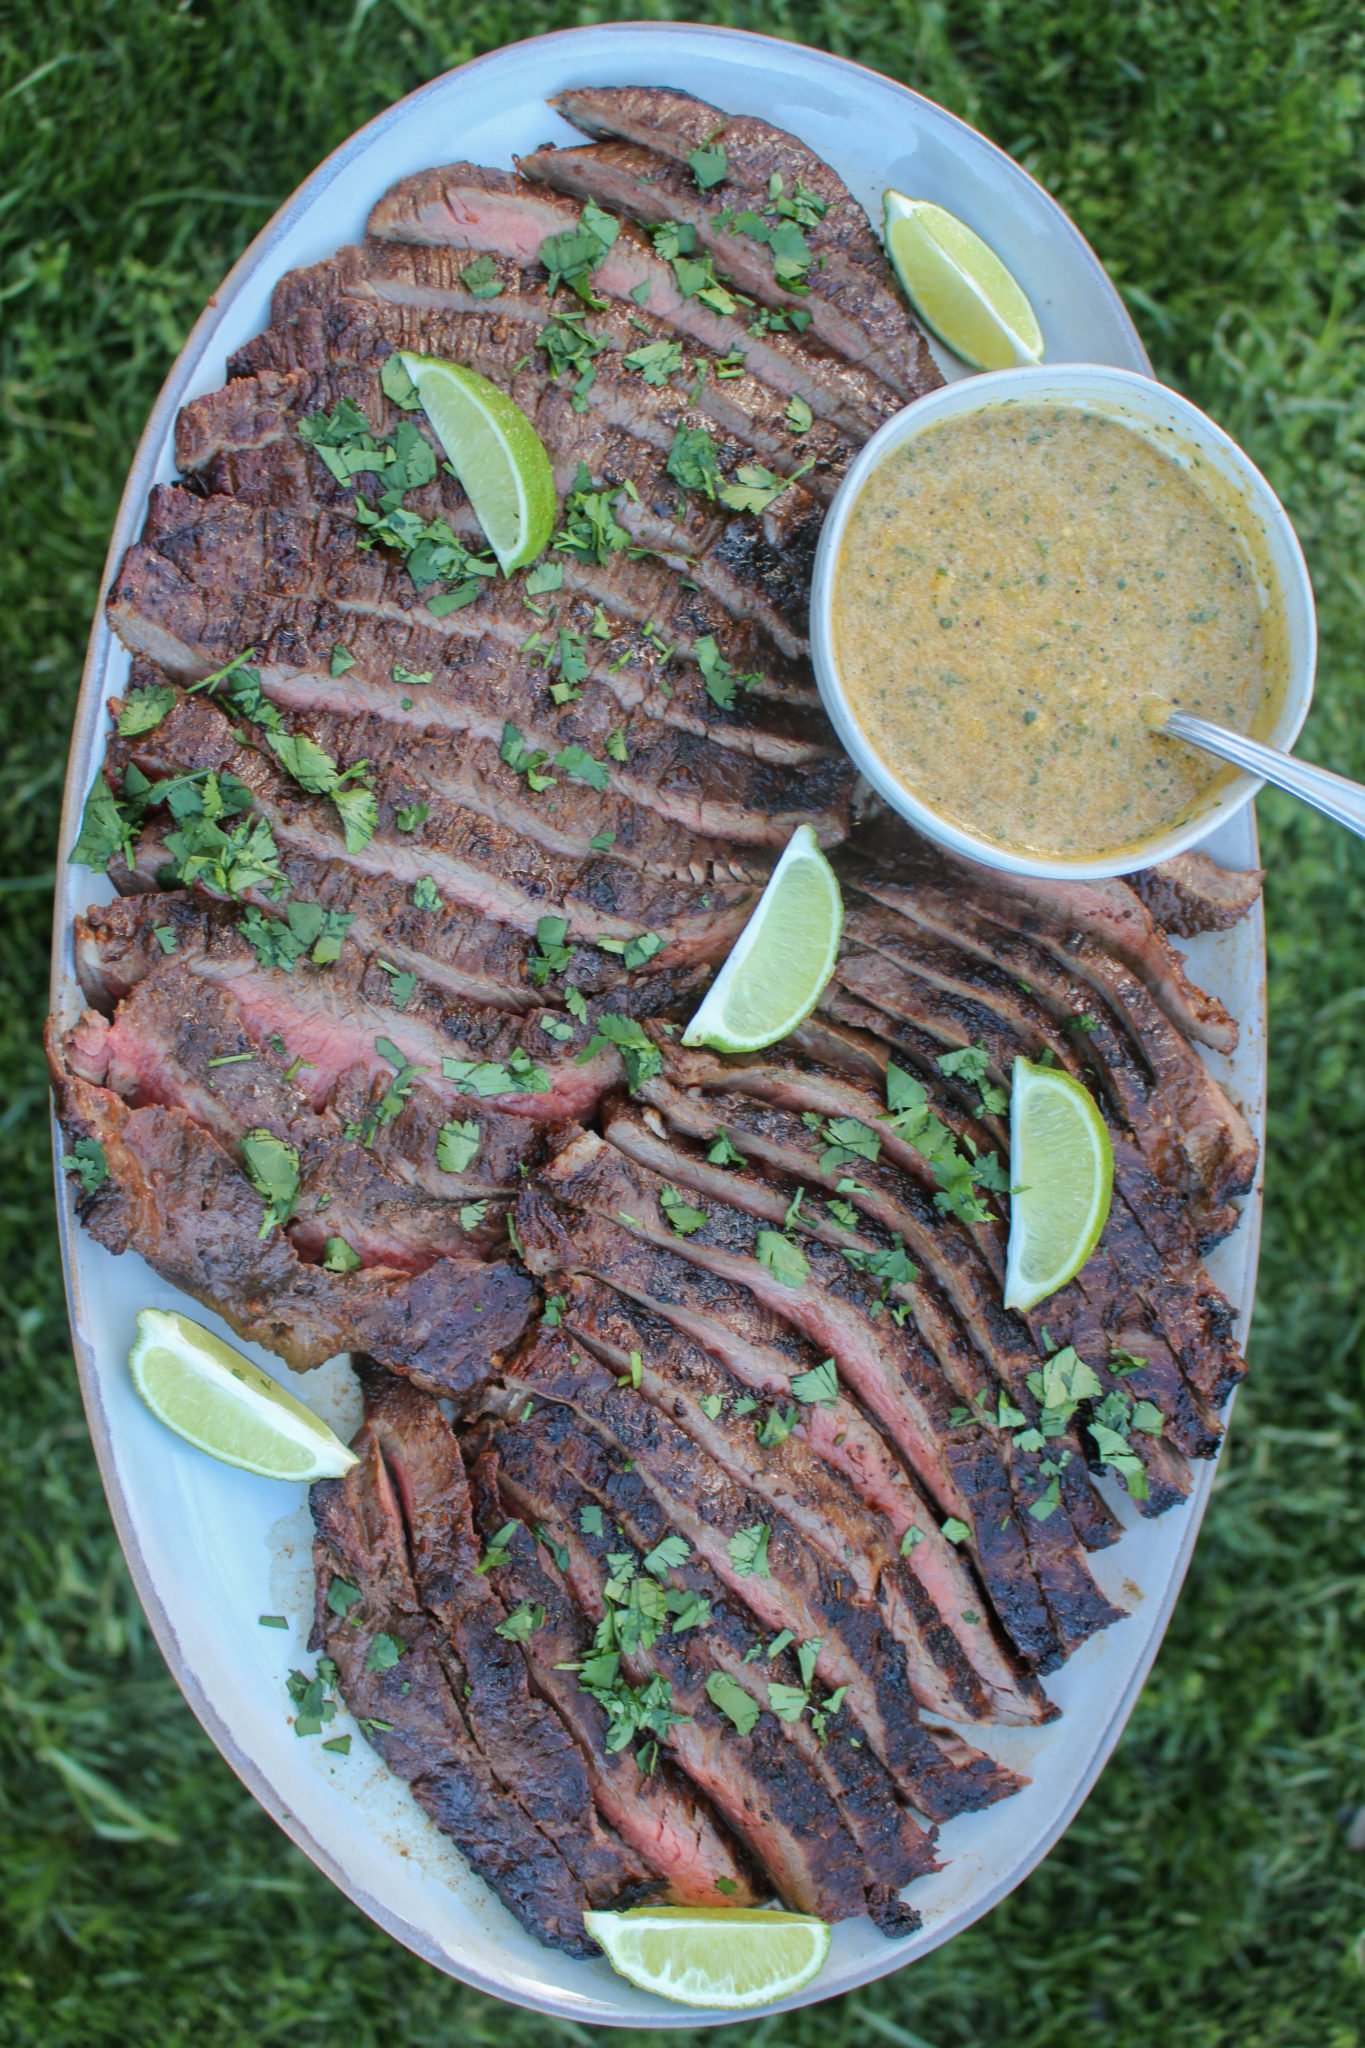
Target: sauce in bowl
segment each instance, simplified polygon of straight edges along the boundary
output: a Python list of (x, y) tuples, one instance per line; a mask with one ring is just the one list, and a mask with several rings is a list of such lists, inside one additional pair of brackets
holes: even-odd
[(835, 572), (831, 612), (832, 647), (850, 712), (891, 774), (928, 808), (994, 846), (1066, 859), (1112, 854), (1156, 836), (1189, 816), (1234, 773), (1183, 744), (1153, 737), (1148, 719), (1158, 699), (1251, 734), (1268, 729), (1286, 682), (1285, 621), (1265, 595), (1272, 583), (1223, 493), (1119, 416), (1070, 404), (1009, 400), (946, 417), (900, 443), (869, 476), (850, 514)]

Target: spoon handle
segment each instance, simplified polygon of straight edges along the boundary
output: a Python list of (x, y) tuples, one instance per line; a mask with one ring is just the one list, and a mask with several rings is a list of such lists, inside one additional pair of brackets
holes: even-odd
[(1296, 797), (1358, 835), (1365, 837), (1365, 785), (1298, 759), (1286, 753), (1179, 710), (1171, 710), (1164, 719), (1161, 730), (1170, 737), (1182, 739), (1216, 755)]

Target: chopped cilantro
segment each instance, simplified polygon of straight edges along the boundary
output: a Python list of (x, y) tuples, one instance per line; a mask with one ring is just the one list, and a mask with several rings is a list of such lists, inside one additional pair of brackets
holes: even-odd
[(176, 692), (173, 686), (166, 684), (154, 684), (132, 690), (124, 701), (117, 722), (118, 735), (125, 738), (140, 735), (156, 728), (163, 720), (176, 701)]
[(365, 1661), (365, 1669), (369, 1672), (380, 1672), (395, 1668), (406, 1652), (406, 1644), (399, 1637), (382, 1630), (374, 1637)]
[(757, 1233), (756, 1250), (759, 1262), (770, 1271), (781, 1284), (790, 1288), (802, 1288), (809, 1276), (809, 1262), (803, 1249), (780, 1232), (765, 1228)]
[(676, 428), (665, 466), (668, 474), (683, 488), (702, 492), (709, 498), (716, 498), (720, 485), (720, 475), (715, 440), (708, 430), (681, 425)]
[(483, 1097), (512, 1094), (535, 1094), (549, 1092), (550, 1081), (546, 1070), (533, 1062), (523, 1047), (516, 1047), (505, 1063), (444, 1058), (442, 1062), (444, 1077), (453, 1081), (461, 1092)]
[(831, 1357), (793, 1378), (790, 1384), (790, 1392), (800, 1402), (806, 1405), (835, 1406), (839, 1397), (839, 1385), (836, 1361)]
[(670, 1532), (642, 1558), (643, 1569), (652, 1576), (661, 1580), (665, 1579), (669, 1572), (683, 1565), (691, 1555), (691, 1545), (681, 1536)]
[(681, 345), (674, 339), (661, 339), (638, 349), (623, 357), (624, 367), (639, 372), (647, 384), (656, 387), (665, 387), (671, 378), (684, 372), (684, 361)]
[(732, 1724), (740, 1735), (748, 1735), (759, 1720), (760, 1707), (753, 1697), (736, 1681), (725, 1672), (715, 1671), (708, 1676), (705, 1688), (708, 1698)]
[(359, 1255), (343, 1236), (331, 1236), (325, 1242), (323, 1264), (324, 1269), (335, 1274), (344, 1274), (357, 1270), (362, 1263)]
[(281, 1225), (292, 1215), (300, 1186), (300, 1165), (298, 1150), (264, 1129), (253, 1129), (243, 1134), (239, 1146), (249, 1182), (266, 1206), (258, 1236), (265, 1238), (272, 1228)]
[(487, 1544), (483, 1557), (475, 1569), (476, 1577), (505, 1564), (509, 1552), (510, 1543), (521, 1525), (517, 1520), (509, 1520), (501, 1526)]
[(96, 1193), (108, 1177), (108, 1165), (102, 1145), (98, 1140), (83, 1136), (75, 1141), (70, 1152), (62, 1156), (62, 1171), (74, 1174), (80, 1181), (82, 1193), (87, 1197)]
[(744, 1165), (746, 1156), (735, 1147), (725, 1132), (722, 1129), (708, 1149), (707, 1156), (708, 1162), (718, 1166)]
[(696, 148), (689, 153), (688, 162), (698, 188), (703, 191), (708, 191), (725, 180), (728, 175), (728, 160), (724, 144), (717, 142)]
[(733, 707), (740, 689), (753, 691), (762, 680), (759, 674), (738, 672), (721, 654), (714, 636), (708, 634), (700, 637), (694, 642), (694, 652), (701, 670), (707, 693), (720, 708), (728, 710)]
[(441, 1171), (455, 1175), (464, 1173), (477, 1155), (482, 1137), (481, 1127), (475, 1119), (449, 1121), (442, 1126), (437, 1139), (436, 1153), (437, 1163)]
[(677, 1188), (666, 1184), (660, 1195), (660, 1204), (674, 1232), (682, 1236), (688, 1236), (703, 1228), (707, 1220), (706, 1211), (690, 1204)]
[(628, 1085), (633, 1092), (647, 1080), (663, 1072), (662, 1054), (635, 1019), (605, 1013), (596, 1020), (594, 1035), (577, 1058), (583, 1064), (606, 1044), (614, 1045), (620, 1052), (625, 1066)]
[(737, 1530), (727, 1541), (727, 1553), (738, 1577), (758, 1576), (767, 1579), (771, 1577), (767, 1553), (770, 1532), (766, 1524), (757, 1523)]
[(545, 1609), (542, 1605), (524, 1602), (511, 1611), (501, 1623), (496, 1626), (495, 1633), (508, 1641), (524, 1643), (534, 1631), (543, 1625), (545, 1618)]

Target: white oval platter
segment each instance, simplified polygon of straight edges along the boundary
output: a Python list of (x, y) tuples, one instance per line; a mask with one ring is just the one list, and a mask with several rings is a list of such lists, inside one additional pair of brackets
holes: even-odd
[[(379, 1924), (441, 1969), (492, 1994), (582, 2023), (691, 2028), (706, 2019), (633, 1990), (601, 1963), (575, 1963), (538, 1945), (490, 1895), (358, 1736), (345, 1760), (292, 1733), (284, 1679), (303, 1664), (311, 1604), (310, 1523), (303, 1494), (217, 1465), (174, 1440), (137, 1402), (124, 1363), (138, 1307), (189, 1305), (133, 1255), (113, 1259), (78, 1228), (67, 1189), (58, 1206), (76, 1360), (100, 1470), (128, 1565), (168, 1663), (201, 1723), (256, 1798), (324, 1872)], [(270, 292), (280, 274), (360, 237), (370, 204), (400, 175), (461, 157), (498, 167), (547, 139), (574, 139), (545, 100), (567, 85), (657, 83), (688, 90), (730, 111), (760, 114), (799, 135), (837, 168), (875, 219), (886, 185), (946, 204), (1005, 254), (1040, 314), (1050, 358), (1151, 368), (1119, 298), (1085, 241), (1047, 194), (994, 145), (922, 97), (858, 66), (803, 47), (720, 28), (627, 24), (564, 31), (497, 51), (437, 80), (379, 116), (322, 164), (249, 247), (195, 326), (157, 401), (131, 469), (109, 551), (107, 577), (140, 528), (149, 487), (173, 477), (172, 425), (180, 404), (222, 383), (226, 356), (267, 323)], [(1151, 1524), (1118, 1507), (1131, 1532), (1093, 1561), (1097, 1579), (1130, 1617), (1092, 1642), (1048, 1685), (1064, 1715), (1046, 1731), (989, 1731), (986, 1745), (1032, 1778), (1023, 1794), (942, 1830), (943, 1871), (914, 1887), (923, 1929), (894, 1945), (863, 1921), (838, 1927), (826, 1971), (795, 2003), (831, 1997), (921, 1957), (989, 1910), (1036, 1865), (1073, 1819), (1118, 1739), (1164, 1634), (1213, 1485), (1214, 1466), (1200, 1468), (1189, 1505)], [(1231, 932), (1192, 947), (1193, 971), (1241, 1020), (1241, 1045), (1233, 1061), (1214, 1063), (1262, 1134), (1265, 1022), (1263, 937), (1259, 911)], [(72, 844), (86, 790), (103, 750), (105, 700), (123, 685), (129, 663), (99, 614), (92, 630), (69, 763), (62, 847)], [(52, 1000), (64, 1019), (79, 1010), (71, 947), (71, 917), (106, 886), (82, 868), (61, 867), (56, 899)], [(1259, 1188), (1211, 1270), (1248, 1323), (1260, 1215)], [(349, 1366), (337, 1360), (298, 1387), (343, 1432), (359, 1417)], [(1210, 847), (1227, 866), (1255, 864), (1255, 829), (1248, 809)], [(260, 1614), (286, 1615), (287, 1630), (260, 1626)]]

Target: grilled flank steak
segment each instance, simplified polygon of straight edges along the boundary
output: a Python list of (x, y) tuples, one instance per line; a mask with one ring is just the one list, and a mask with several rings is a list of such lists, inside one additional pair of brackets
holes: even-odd
[[(556, 103), (589, 143), (534, 152), (513, 173), (457, 164), (408, 177), (375, 205), (365, 241), (278, 282), (268, 325), (176, 423), (181, 482), (160, 486), (108, 592), (109, 619), (134, 658), (77, 849), (118, 891), (76, 920), (76, 966), (87, 1009), (49, 1025), (48, 1053), (84, 1222), (300, 1369), (354, 1353), (366, 1405), (353, 1471), (315, 1487), (316, 1649), (370, 1742), (513, 1913), (544, 1942), (588, 1955), (584, 1908), (645, 1902), (786, 1905), (905, 1934), (919, 1919), (901, 1893), (942, 1860), (941, 1827), (1016, 1790), (990, 1731), (1056, 1718), (1042, 1677), (1120, 1616), (1091, 1567), (1121, 1531), (1113, 1480), (1145, 1515), (1181, 1502), (1243, 1367), (1202, 1253), (1232, 1226), (1257, 1162), (1248, 1128), (1192, 1047), (1232, 1045), (1233, 1021), (1190, 981), (1164, 930), (1221, 928), (1254, 901), (1255, 883), (1189, 859), (1141, 883), (1031, 884), (953, 863), (889, 820), (857, 819), (855, 778), (822, 714), (804, 643), (808, 572), (822, 510), (869, 433), (940, 378), (863, 214), (833, 171), (790, 135), (669, 91), (575, 89)], [(1020, 1056), (1072, 1072), (1101, 1105), (1115, 1149), (1115, 1200), (1100, 1246), (1077, 1279), (1028, 1316), (1004, 1310), (1010, 1068)], [(679, 1034), (800, 823), (832, 850), (848, 912), (838, 966), (815, 1015), (782, 1045), (740, 1060), (681, 1048)], [(505, 581), (394, 359), (404, 349), (461, 361), (502, 386), (536, 424), (554, 465), (562, 525), (543, 561)]]

